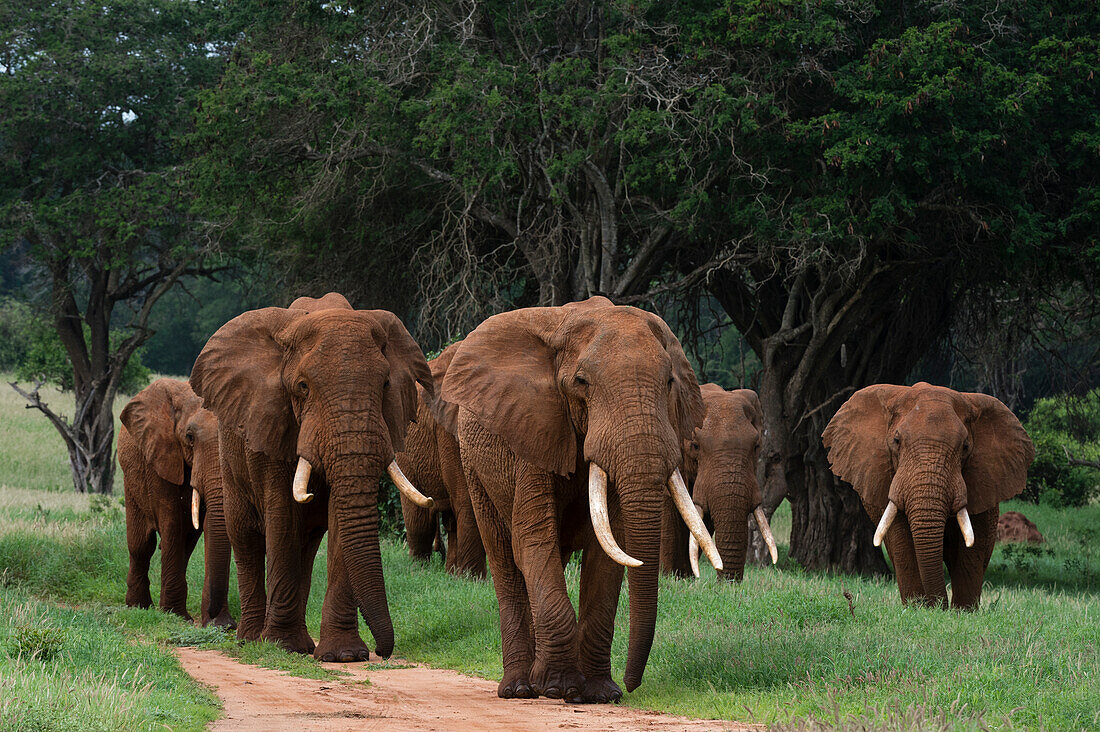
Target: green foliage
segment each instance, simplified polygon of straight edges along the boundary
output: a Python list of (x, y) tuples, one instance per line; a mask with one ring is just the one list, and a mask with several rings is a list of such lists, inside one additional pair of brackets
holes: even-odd
[(1072, 465), (1069, 461), (1070, 456), (1082, 460), (1100, 460), (1100, 389), (1094, 389), (1081, 398), (1066, 394), (1037, 400), (1023, 425), (1035, 445), (1036, 455), (1028, 475), (1028, 484), (1022, 496), (1025, 500), (1047, 503), (1054, 506), (1081, 506), (1100, 495), (1100, 470), (1086, 466)]
[(61, 629), (49, 627), (19, 626), (13, 629), (10, 641), (10, 652), (13, 657), (39, 660), (45, 662), (51, 661), (60, 651), (65, 640), (65, 634)]

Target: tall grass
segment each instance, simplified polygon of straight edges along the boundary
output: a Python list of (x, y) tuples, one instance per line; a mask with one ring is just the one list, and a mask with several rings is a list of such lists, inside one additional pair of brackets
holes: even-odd
[[(998, 546), (992, 559), (980, 611), (961, 613), (902, 607), (893, 580), (806, 573), (788, 560), (783, 546), (779, 568), (749, 568), (741, 585), (719, 583), (708, 566), (701, 582), (662, 578), (656, 638), (642, 686), (623, 701), (627, 705), (704, 717), (764, 722), (781, 728), (926, 729), (1034, 728), (1073, 729), (1100, 727), (1100, 504), (1066, 511), (1009, 501), (1001, 510), (1021, 510), (1036, 522), (1049, 541), (1036, 547)], [(97, 640), (113, 648), (139, 647), (142, 658), (170, 643), (221, 645), (248, 660), (316, 677), (328, 674), (308, 659), (290, 656), (265, 644), (237, 645), (214, 632), (190, 628), (158, 612), (121, 609), (127, 561), (123, 520), (117, 500), (91, 504), (69, 494), (0, 487), (0, 585), (6, 586), (0, 611), (6, 618), (19, 603), (33, 603), (18, 622), (5, 627), (58, 627), (57, 617), (88, 615), (88, 623), (105, 625), (111, 634)], [(409, 659), (491, 678), (501, 676), (498, 616), (492, 583), (449, 577), (437, 560), (428, 565), (413, 562), (397, 542), (383, 541), (383, 562), (399, 655)], [(197, 697), (193, 721), (186, 710), (144, 688), (148, 677), (123, 675), (124, 666), (82, 668), (78, 655), (63, 655), (53, 665), (0, 651), (0, 709), (22, 710), (30, 704), (50, 704), (50, 694), (79, 677), (98, 692), (74, 708), (53, 704), (58, 720), (99, 719), (99, 714), (160, 714), (171, 728), (197, 723), (214, 712)], [(315, 566), (306, 623), (316, 638), (326, 582), (325, 544)], [(626, 654), (628, 597), (623, 589), (613, 651), (613, 672), (621, 679)], [(189, 566), (190, 610), (196, 615), (202, 579), (201, 542)], [(789, 533), (789, 513), (783, 508), (772, 523), (782, 543)], [(79, 611), (50, 608), (27, 594), (85, 608)], [(136, 691), (149, 694), (136, 710), (120, 699)], [(573, 561), (566, 572), (576, 603), (577, 567)], [(30, 419), (0, 410), (0, 425)], [(0, 472), (0, 484), (21, 483), (17, 475)], [(234, 579), (230, 599), (232, 612), (240, 613)], [(152, 574), (154, 602), (159, 582), (155, 555)], [(170, 674), (173, 688), (186, 689), (186, 680)], [(50, 667), (69, 681), (44, 675)], [(115, 705), (95, 701), (119, 697)]]

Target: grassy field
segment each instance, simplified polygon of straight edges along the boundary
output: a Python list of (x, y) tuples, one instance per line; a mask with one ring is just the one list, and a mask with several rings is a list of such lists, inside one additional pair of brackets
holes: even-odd
[[(1100, 505), (1064, 511), (1010, 501), (1002, 510), (1023, 510), (1049, 539), (1043, 546), (996, 548), (980, 612), (963, 614), (902, 607), (893, 581), (804, 573), (782, 555), (779, 568), (749, 568), (741, 585), (718, 584), (711, 573), (702, 581), (662, 580), (657, 636), (642, 687), (624, 700), (627, 705), (704, 717), (765, 722), (778, 728), (937, 729), (1026, 728), (1073, 729), (1100, 728)], [(214, 644), (254, 663), (285, 668), (302, 675), (332, 676), (311, 661), (259, 643), (240, 646), (217, 631), (193, 628), (160, 612), (123, 609), (127, 559), (119, 498), (91, 502), (70, 492), (64, 449), (40, 416), (22, 409), (13, 393), (0, 391), (0, 664), (0, 728), (33, 729), (195, 729), (217, 716), (217, 701), (183, 674), (167, 649), (171, 644)], [(495, 679), (500, 673), (498, 620), (491, 583), (451, 579), (436, 560), (429, 567), (412, 562), (396, 542), (384, 543), (384, 561), (398, 655)], [(316, 566), (307, 622), (316, 636), (325, 581), (323, 552)], [(620, 678), (625, 657), (627, 599), (624, 590), (614, 649), (615, 674)], [(196, 612), (202, 572), (200, 544), (189, 569), (192, 613)], [(781, 511), (774, 522), (781, 544), (789, 530), (789, 518)], [(234, 580), (230, 606), (239, 612)], [(571, 585), (576, 589), (576, 565), (569, 566)]]

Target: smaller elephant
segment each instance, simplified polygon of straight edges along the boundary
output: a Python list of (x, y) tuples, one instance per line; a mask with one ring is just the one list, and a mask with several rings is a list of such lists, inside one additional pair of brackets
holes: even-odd
[[(743, 579), (748, 533), (747, 516), (753, 516), (769, 549), (773, 563), (777, 562), (777, 550), (763, 507), (756, 471), (763, 429), (763, 414), (757, 394), (748, 388), (728, 391), (715, 383), (699, 386), (706, 412), (702, 426), (695, 429), (690, 440), (685, 441), (684, 477), (691, 489), (693, 502), (714, 537), (724, 568), (717, 573), (721, 579), (738, 582)], [(662, 529), (661, 565), (664, 572), (678, 576), (699, 575), (699, 545), (669, 500), (666, 500)]]
[[(423, 388), (418, 386), (419, 403), (416, 422), (410, 426), (405, 438), (405, 450), (397, 454), (396, 459), (403, 472), (420, 491), (434, 500), (434, 506), (426, 509), (401, 493), (402, 510), (410, 556), (428, 561), (435, 547), (441, 546), (439, 523), (442, 519), (449, 539), (443, 551), (446, 571), (452, 574), (469, 576), (481, 579), (486, 578), (486, 555), (475, 517), (460, 459), (458, 440), (432, 416), (429, 402), (431, 398)], [(428, 363), (438, 392), (444, 374), (459, 344), (453, 344)]]
[(122, 411), (117, 453), (124, 475), (124, 493), (130, 566), (127, 578), (127, 606), (151, 607), (148, 569), (159, 532), (161, 539), (161, 581), (160, 608), (191, 620), (187, 607), (187, 563), (200, 535), (204, 534), (205, 574), (200, 623), (235, 628), (227, 603), (231, 551), (222, 508), (222, 485), (216, 416), (201, 407), (201, 401), (186, 382), (161, 378), (151, 384), (132, 399)]
[(1015, 415), (998, 399), (981, 393), (962, 393), (922, 382), (913, 386), (875, 385), (857, 391), (839, 410), (822, 434), (833, 472), (854, 487), (877, 528), (873, 540), (877, 547), (885, 540), (904, 604), (917, 599), (929, 606), (947, 607), (947, 594), (943, 568), (945, 563), (952, 582), (951, 607), (973, 609), (979, 604), (984, 576), (997, 536), (999, 503), (1020, 493), (1025, 486), (1027, 470), (1034, 456), (1034, 446)]

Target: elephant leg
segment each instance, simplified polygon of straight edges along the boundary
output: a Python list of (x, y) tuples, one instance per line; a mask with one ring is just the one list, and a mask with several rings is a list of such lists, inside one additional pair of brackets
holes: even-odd
[(515, 501), (512, 511), (512, 540), (513, 550), (529, 593), (535, 640), (535, 656), (530, 679), (535, 692), (547, 697), (571, 699), (580, 696), (584, 688), (584, 677), (580, 670), (576, 644), (577, 624), (575, 612), (566, 590), (560, 539), (557, 526), (558, 514), (552, 476), (544, 473), (525, 469), (521, 465), (517, 470)]
[(459, 498), (452, 497), (453, 525), (448, 540), (448, 568), (453, 574), (482, 579), (486, 578), (486, 554), (477, 525), (477, 520), (470, 501), (468, 490), (463, 479), (463, 487)]
[(887, 551), (893, 565), (896, 579), (903, 604), (907, 604), (923, 596), (924, 592), (915, 550), (907, 519), (903, 514), (899, 514), (887, 533), (885, 540)]
[(129, 554), (129, 568), (127, 580), (126, 606), (148, 608), (152, 606), (148, 573), (152, 556), (156, 548), (157, 535), (151, 522), (129, 495), (125, 507), (127, 534), (127, 542)]
[[(595, 538), (595, 534), (590, 532), (583, 550), (580, 583), (580, 614), (578, 644), (581, 670), (585, 678), (585, 686), (579, 700), (586, 703), (604, 703), (618, 701), (622, 696), (622, 690), (612, 678), (610, 658), (615, 619), (623, 575), (623, 567), (611, 560)], [(623, 541), (621, 535), (616, 537), (621, 546)], [(622, 525), (618, 521), (612, 523), (612, 527)]]
[(435, 510), (418, 507), (402, 494), (400, 498), (404, 523), (406, 530), (406, 540), (410, 557), (425, 562), (430, 562), (436, 533), (437, 518)]
[(355, 599), (344, 559), (339, 549), (341, 545), (338, 522), (334, 522), (329, 536), (327, 564), (328, 572), (328, 584), (323, 605), (319, 639), (313, 655), (319, 660), (331, 662), (369, 661), (370, 653), (358, 630), (358, 606)]
[(182, 515), (169, 517), (161, 523), (161, 592), (159, 606), (162, 610), (176, 614), (189, 621), (193, 620), (187, 610), (187, 580), (186, 575), (187, 561), (194, 547), (194, 543), (183, 523)]
[(678, 577), (693, 577), (688, 556), (689, 532), (686, 525), (677, 512), (670, 496), (666, 496), (662, 516), (661, 551), (660, 560), (662, 573)]
[(989, 510), (971, 517), (975, 540), (973, 547), (966, 547), (957, 524), (953, 522), (949, 525), (945, 533), (945, 559), (951, 581), (951, 607), (959, 609), (976, 610), (979, 605), (984, 577), (996, 540), (999, 515), (999, 505)]
[(261, 638), (278, 643), (290, 652), (310, 654), (315, 650), (315, 645), (305, 626), (302, 580), (303, 574), (302, 558), (304, 552), (303, 539), (299, 525), (292, 512), (288, 510), (286, 515), (282, 515), (277, 521), (269, 518), (265, 539), (265, 547), (267, 558), (266, 589), (266, 615)]
[(257, 531), (247, 530), (239, 531), (229, 530), (233, 551), (233, 557), (237, 567), (238, 582), (241, 610), (237, 631), (237, 639), (244, 641), (259, 640), (263, 631), (266, 614), (266, 597), (264, 573), (266, 552), (263, 534)]
[(477, 523), (484, 545), (491, 548), (487, 553), (498, 602), (502, 643), (503, 677), (498, 686), (498, 695), (502, 698), (532, 698), (537, 696), (530, 683), (531, 668), (535, 655), (529, 599), (524, 579), (516, 564), (512, 548), (512, 541), (505, 522), (475, 475), (468, 475), (468, 482), (472, 506), (477, 516)]

